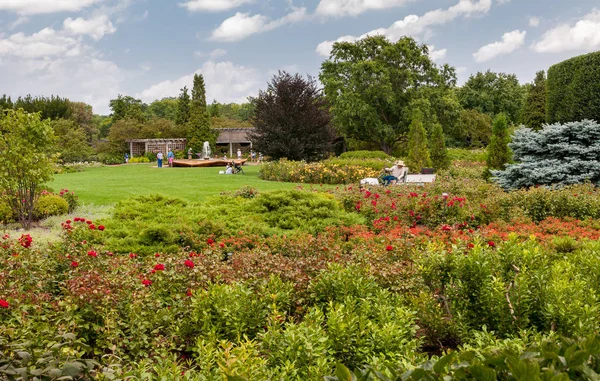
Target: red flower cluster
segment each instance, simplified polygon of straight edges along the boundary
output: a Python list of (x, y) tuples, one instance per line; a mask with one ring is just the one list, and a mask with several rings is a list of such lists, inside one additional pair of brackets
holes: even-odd
[(393, 251), (393, 246), (389, 245), (386, 247), (386, 251)]
[(0, 299), (0, 307), (3, 308), (8, 308), (10, 307), (9, 303), (5, 300), (4, 299)]
[(153, 282), (147, 279), (144, 279), (142, 282), (143, 285), (147, 287), (151, 285), (152, 283)]
[(165, 269), (165, 268), (164, 264), (157, 264), (154, 266), (154, 270), (157, 271), (164, 271)]
[(25, 247), (23, 248), (28, 248), (31, 246), (32, 242), (32, 237), (28, 234), (23, 234), (18, 240), (21, 246)]
[(97, 252), (93, 250), (88, 251), (88, 256), (93, 257), (97, 257)]
[(99, 226), (98, 227), (99, 232), (100, 231), (104, 231), (105, 230), (105, 226), (101, 225)]
[(194, 262), (190, 260), (186, 260), (184, 263), (185, 266), (191, 269), (195, 267), (195, 266)]
[(214, 244), (214, 240), (211, 238), (210, 237), (207, 241), (207, 244), (211, 245)]
[(79, 263), (76, 261), (72, 261), (71, 266), (71, 267), (75, 268), (79, 266)]

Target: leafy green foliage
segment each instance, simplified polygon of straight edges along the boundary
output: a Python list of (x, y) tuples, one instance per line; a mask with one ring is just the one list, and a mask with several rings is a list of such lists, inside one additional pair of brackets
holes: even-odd
[(357, 182), (366, 177), (377, 177), (383, 168), (390, 164), (389, 162), (377, 159), (334, 159), (336, 158), (314, 163), (310, 163), (295, 161), (282, 160), (269, 162), (262, 165), (260, 169), (260, 177), (265, 180), (285, 182), (316, 184), (345, 184)]
[(146, 120), (144, 112), (147, 107), (141, 100), (128, 96), (119, 95), (116, 99), (112, 99), (109, 103), (112, 111), (111, 118), (114, 124), (115, 123), (123, 119), (130, 119), (142, 123)]
[(189, 122), (190, 114), (190, 98), (187, 87), (185, 85), (183, 89), (182, 89), (177, 101), (178, 103), (177, 113), (175, 121), (177, 125), (181, 126), (185, 126)]
[(535, 130), (540, 130), (546, 121), (546, 78), (544, 70), (537, 73), (532, 85), (529, 89), (525, 102), (522, 114), (522, 123), (527, 126)]
[(28, 229), (31, 225), (34, 215), (34, 206), (45, 182), (51, 181), (53, 160), (51, 154), (54, 142), (54, 137), (49, 121), (41, 121), (40, 114), (29, 114), (21, 110), (9, 110), (0, 115), (0, 160), (4, 169), (0, 172), (0, 187), (15, 216), (24, 228)]
[(341, 159), (377, 159), (388, 160), (392, 158), (389, 155), (382, 151), (372, 151), (360, 150), (358, 151), (350, 151), (342, 153), (339, 157)]
[(593, 121), (586, 120), (579, 122), (550, 125), (538, 132), (527, 129), (520, 129), (515, 132), (510, 147), (514, 153), (514, 158), (517, 163), (509, 165), (504, 171), (493, 172), (495, 177), (500, 186), (506, 189), (515, 189), (540, 185), (562, 185), (583, 183), (587, 180), (597, 185), (600, 181), (600, 146), (598, 142), (600, 138), (600, 125)]
[(52, 122), (52, 126), (54, 133), (58, 138), (56, 144), (57, 149), (60, 156), (60, 160), (64, 163), (70, 163), (88, 161), (91, 157), (93, 153), (93, 149), (88, 142), (85, 130), (73, 121), (61, 119), (56, 121)]
[(37, 219), (41, 219), (46, 218), (50, 216), (62, 215), (68, 213), (69, 209), (69, 205), (68, 202), (58, 195), (48, 194), (44, 194), (39, 197), (35, 205), (34, 210), (34, 215)]
[(596, 85), (600, 79), (600, 51), (575, 57), (550, 67), (547, 80), (547, 112), (546, 119), (548, 123), (559, 123), (576, 122), (586, 119), (590, 119), (600, 123), (600, 94)]
[(519, 83), (517, 76), (513, 74), (495, 73), (488, 70), (484, 73), (479, 72), (475, 75), (471, 75), (465, 84), (459, 90), (458, 95), (461, 105), (466, 109), (473, 109), (489, 115), (493, 118), (500, 113), (504, 113), (510, 123), (517, 124), (520, 119), (520, 112), (523, 106), (524, 99), (525, 95), (523, 89)]
[(254, 142), (254, 147), (262, 153), (274, 159), (281, 159), (314, 161), (325, 158), (331, 150), (331, 145), (334, 135), (330, 125), (331, 117), (325, 100), (315, 80), (311, 78), (306, 79), (298, 74), (292, 75), (285, 72), (280, 72), (269, 82), (266, 91), (260, 91), (257, 97), (250, 99), (254, 110), (251, 122), (255, 129), (249, 134), (249, 138)]
[[(343, 137), (375, 143), (386, 153), (391, 153), (395, 145), (405, 137), (408, 132), (411, 121), (410, 103), (415, 99), (424, 97), (429, 99), (435, 110), (446, 111), (447, 107), (437, 107), (437, 99), (444, 99), (444, 95), (456, 83), (454, 69), (448, 66), (438, 68), (429, 57), (427, 46), (418, 44), (415, 40), (409, 37), (404, 37), (393, 43), (382, 36), (371, 36), (352, 42), (339, 42), (334, 44), (330, 59), (323, 63), (320, 77), (327, 99), (330, 103), (335, 125)], [(448, 118), (439, 116), (439, 120), (445, 122)]]
[(480, 148), (485, 147), (489, 144), (492, 133), (492, 118), (487, 114), (485, 114), (473, 109), (468, 109), (464, 110), (461, 110), (458, 122), (456, 124), (454, 129), (449, 131), (449, 136), (451, 137), (453, 145), (475, 148)]

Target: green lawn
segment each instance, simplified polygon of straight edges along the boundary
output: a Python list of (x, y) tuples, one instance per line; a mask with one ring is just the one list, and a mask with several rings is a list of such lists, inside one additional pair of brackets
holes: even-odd
[(210, 196), (217, 195), (221, 192), (235, 190), (247, 185), (254, 187), (261, 191), (295, 188), (297, 184), (264, 181), (258, 178), (259, 166), (244, 166), (245, 175), (221, 175), (217, 173), (225, 168), (156, 168), (154, 164), (132, 164), (118, 166), (107, 166), (87, 169), (83, 172), (56, 175), (50, 186), (53, 190), (68, 189), (76, 192), (81, 204), (108, 205), (113, 204), (120, 200), (140, 195), (161, 194), (180, 198), (190, 201), (200, 201)]

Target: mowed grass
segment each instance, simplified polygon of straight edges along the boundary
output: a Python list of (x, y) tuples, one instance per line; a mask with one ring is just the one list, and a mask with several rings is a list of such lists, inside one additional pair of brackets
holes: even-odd
[(258, 178), (259, 166), (244, 166), (245, 175), (219, 175), (219, 171), (225, 169), (220, 167), (206, 168), (157, 168), (155, 164), (131, 164), (129, 165), (96, 167), (87, 169), (83, 172), (71, 173), (55, 175), (53, 182), (48, 185), (54, 190), (67, 189), (76, 193), (81, 204), (111, 205), (121, 200), (141, 195), (158, 194), (179, 198), (189, 201), (203, 201), (208, 197), (218, 195), (222, 192), (233, 191), (245, 186), (251, 186), (263, 192), (273, 190), (294, 188), (298, 184), (265, 181)]

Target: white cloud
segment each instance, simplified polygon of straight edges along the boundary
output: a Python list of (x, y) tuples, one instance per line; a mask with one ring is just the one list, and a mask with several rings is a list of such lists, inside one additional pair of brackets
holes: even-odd
[(194, 73), (186, 75), (174, 80), (167, 80), (156, 84), (136, 95), (144, 101), (149, 102), (166, 97), (171, 97), (176, 96), (180, 93), (180, 89), (186, 86), (191, 87), (193, 83), (193, 78), (194, 74), (203, 74), (206, 86), (207, 99), (215, 99), (222, 103), (239, 102), (246, 102), (248, 96), (253, 96), (257, 94), (259, 89), (266, 80), (260, 72), (254, 68), (236, 65), (230, 62), (222, 62), (206, 61), (203, 66)]
[(13, 22), (9, 24), (9, 28), (10, 30), (14, 30), (17, 26), (24, 24), (30, 21), (29, 17), (21, 16), (19, 18)]
[(436, 51), (435, 46), (431, 45), (427, 48), (429, 48), (429, 55), (431, 59), (431, 60), (436, 61), (442, 60), (446, 57), (447, 51), (447, 49), (441, 49), (437, 50)]
[(512, 0), (498, 0), (496, 1), (500, 4), (506, 4), (510, 2)]
[(544, 53), (555, 53), (575, 50), (584, 51), (592, 51), (600, 49), (600, 9), (593, 9), (590, 13), (586, 15), (574, 25), (562, 24), (544, 33), (541, 40), (533, 45), (532, 49), (537, 52)]
[(252, 3), (254, 0), (190, 0), (180, 4), (180, 6), (184, 7), (192, 12), (197, 11), (202, 11), (215, 12), (224, 11), (236, 8), (246, 4)]
[(318, 5), (316, 11), (318, 15), (333, 17), (356, 16), (369, 10), (379, 10), (402, 6), (412, 0), (321, 0)]
[(258, 14), (252, 16), (248, 13), (237, 13), (233, 16), (227, 19), (217, 28), (212, 33), (210, 39), (215, 41), (232, 42), (240, 41), (255, 34), (261, 33), (275, 29), (287, 24), (294, 23), (304, 20), (308, 17), (305, 8), (293, 8), (292, 12), (279, 19), (272, 20), (266, 16)]
[(80, 42), (76, 39), (64, 35), (51, 28), (46, 28), (38, 32), (28, 36), (23, 33), (17, 33), (4, 38), (0, 39), (0, 56), (10, 56), (22, 58), (39, 58), (60, 56), (69, 53), (73, 56), (79, 50)]
[(219, 57), (223, 56), (227, 54), (227, 51), (223, 49), (216, 49), (212, 51), (211, 51), (209, 55), (209, 56), (211, 59), (215, 59)]
[(116, 32), (116, 28), (112, 24), (107, 15), (99, 15), (89, 19), (78, 18), (76, 19), (67, 18), (63, 24), (64, 29), (70, 33), (77, 35), (88, 35), (98, 42), (106, 34), (111, 34)]
[(540, 23), (540, 19), (537, 17), (530, 17), (529, 22), (529, 26), (534, 27), (538, 27)]
[(62, 12), (73, 12), (78, 11), (92, 5), (100, 2), (104, 0), (0, 0), (0, 11), (10, 11), (22, 14), (40, 14)]
[(408, 15), (404, 19), (397, 21), (388, 28), (380, 28), (366, 33), (359, 37), (349, 36), (343, 36), (334, 41), (325, 41), (318, 45), (316, 51), (323, 56), (329, 56), (332, 47), (335, 42), (348, 41), (353, 41), (374, 35), (383, 35), (393, 41), (397, 40), (403, 36), (412, 36), (418, 38), (426, 39), (433, 33), (431, 27), (447, 23), (459, 17), (470, 17), (479, 14), (484, 14), (488, 12), (491, 7), (492, 0), (460, 0), (457, 4), (446, 9), (438, 9), (428, 12), (421, 16), (415, 15)]
[(479, 63), (490, 60), (500, 55), (508, 54), (523, 46), (525, 41), (526, 31), (515, 30), (515, 31), (505, 33), (502, 37), (502, 41), (495, 42), (481, 47), (477, 52), (473, 54), (475, 61)]

